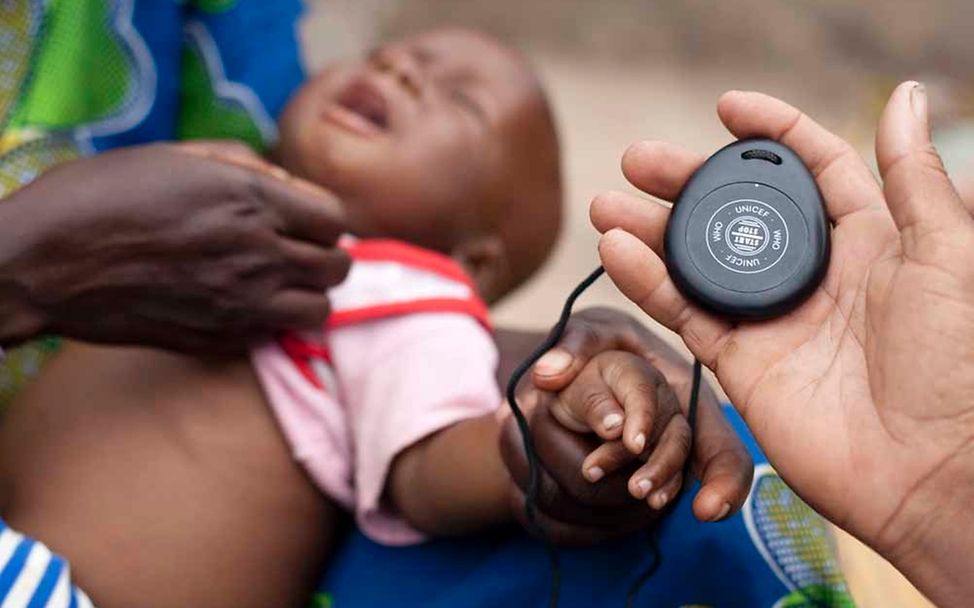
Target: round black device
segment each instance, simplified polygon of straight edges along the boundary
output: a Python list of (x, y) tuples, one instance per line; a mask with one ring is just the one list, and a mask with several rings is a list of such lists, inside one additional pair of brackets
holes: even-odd
[(691, 177), (678, 198), (666, 229), (665, 242), (666, 263), (674, 282), (684, 295), (715, 314), (735, 320), (760, 320), (784, 314), (800, 304), (818, 285), (826, 269), (829, 255), (830, 227), (815, 180), (798, 156), (787, 146), (768, 139), (750, 139), (735, 142), (718, 151)]

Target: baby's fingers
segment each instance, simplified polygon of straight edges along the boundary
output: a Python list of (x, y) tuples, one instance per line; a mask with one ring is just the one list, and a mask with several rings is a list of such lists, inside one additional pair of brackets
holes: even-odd
[(636, 458), (620, 440), (605, 442), (590, 453), (583, 462), (582, 467), (583, 476), (590, 482), (594, 483), (634, 461)]
[[(629, 487), (630, 492), (636, 499), (644, 499), (649, 496), (649, 505), (657, 509), (662, 508), (675, 494), (679, 487), (677, 482), (675, 491), (671, 484), (673, 479), (680, 481), (691, 450), (691, 430), (685, 418), (681, 415), (676, 415), (670, 419), (659, 440), (645, 464), (630, 478)], [(662, 495), (663, 499), (659, 506), (654, 503), (654, 499), (658, 500)]]
[(647, 499), (647, 503), (652, 509), (661, 510), (667, 506), (679, 492), (682, 486), (683, 478), (683, 474), (677, 474), (664, 483), (663, 487), (652, 492)]
[(566, 389), (561, 392), (551, 409), (553, 416), (566, 427), (577, 432), (593, 431), (601, 438), (607, 441), (617, 440), (622, 432), (625, 413), (617, 398), (616, 394), (603, 378), (599, 365), (589, 363), (578, 375)]
[(633, 455), (642, 455), (647, 446), (655, 444), (668, 421), (680, 411), (678, 399), (662, 374), (646, 360), (633, 354), (622, 352), (611, 352), (598, 356), (602, 376), (615, 395), (625, 411), (622, 440)]

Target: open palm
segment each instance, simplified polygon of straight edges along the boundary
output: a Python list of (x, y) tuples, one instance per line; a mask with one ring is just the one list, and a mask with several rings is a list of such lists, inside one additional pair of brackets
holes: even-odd
[[(818, 511), (890, 557), (925, 587), (936, 586), (925, 566), (910, 562), (943, 512), (974, 497), (974, 264), (974, 222), (953, 189), (929, 140), (924, 89), (906, 82), (893, 93), (877, 132), (877, 155), (884, 188), (849, 145), (788, 104), (762, 94), (731, 92), (717, 104), (720, 118), (735, 137), (771, 137), (793, 147), (815, 176), (834, 226), (830, 267), (822, 284), (804, 304), (786, 316), (766, 322), (732, 324), (696, 308), (676, 290), (659, 255), (669, 209), (628, 194), (606, 193), (592, 202), (592, 221), (601, 232), (600, 253), (607, 271), (620, 289), (650, 315), (680, 334), (695, 356), (711, 368), (783, 478)], [(703, 158), (676, 146), (646, 141), (629, 149), (622, 165), (631, 183), (653, 195), (672, 201)], [(971, 565), (960, 544), (957, 555)], [(957, 488), (956, 479), (967, 480), (966, 487)], [(948, 603), (955, 597), (943, 594), (938, 598)]]

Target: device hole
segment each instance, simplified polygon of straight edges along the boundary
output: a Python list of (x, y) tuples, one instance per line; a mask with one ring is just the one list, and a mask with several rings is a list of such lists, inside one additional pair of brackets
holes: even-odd
[(741, 157), (746, 160), (756, 159), (770, 162), (776, 165), (782, 165), (782, 158), (778, 155), (770, 151), (761, 149), (752, 149), (746, 151), (741, 154)]

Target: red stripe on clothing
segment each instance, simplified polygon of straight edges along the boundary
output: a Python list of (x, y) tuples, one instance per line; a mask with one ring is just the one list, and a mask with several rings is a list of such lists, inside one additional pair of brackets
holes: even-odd
[(459, 264), (449, 257), (439, 253), (399, 241), (387, 239), (366, 239), (353, 241), (344, 245), (350, 256), (354, 260), (369, 261), (390, 261), (432, 272), (462, 283), (472, 289), (476, 294), (476, 286), (472, 280)]
[(415, 300), (376, 305), (363, 308), (334, 311), (326, 324), (327, 328), (336, 328), (353, 324), (409, 314), (443, 312), (467, 314), (483, 325), (488, 331), (492, 331), (488, 310), (486, 306), (479, 298), (474, 297), (469, 299), (435, 298)]
[(330, 364), (330, 354), (325, 346), (311, 342), (291, 332), (286, 332), (278, 337), (277, 343), (291, 360), (300, 373), (314, 386), (321, 390), (326, 390), (324, 386), (311, 366), (312, 359), (319, 359)]

